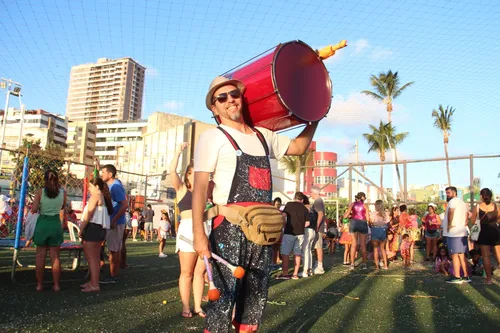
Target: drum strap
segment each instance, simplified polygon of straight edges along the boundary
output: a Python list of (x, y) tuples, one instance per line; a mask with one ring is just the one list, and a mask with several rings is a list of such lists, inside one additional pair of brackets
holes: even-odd
[[(263, 146), (267, 157), (268, 155), (269, 157), (269, 148), (263, 135), (260, 131), (255, 128), (251, 128), (256, 134), (259, 140)], [(238, 144), (228, 132), (221, 127), (219, 125), (217, 128), (226, 136), (235, 150), (241, 150)]]

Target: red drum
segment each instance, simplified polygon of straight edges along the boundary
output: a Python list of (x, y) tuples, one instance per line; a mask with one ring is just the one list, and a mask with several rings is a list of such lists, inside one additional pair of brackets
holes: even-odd
[(301, 41), (292, 41), (280, 45), (223, 74), (225, 77), (242, 81), (246, 86), (245, 98), (247, 107), (244, 111), (245, 120), (249, 125), (263, 127), (273, 131), (278, 131), (319, 120), (326, 116), (330, 109), (332, 96), (332, 86), (329, 74), (323, 62), (316, 52), (309, 46)]

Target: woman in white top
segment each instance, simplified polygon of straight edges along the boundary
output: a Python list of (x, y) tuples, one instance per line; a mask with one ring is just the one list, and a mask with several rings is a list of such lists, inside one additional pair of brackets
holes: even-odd
[(106, 230), (110, 228), (110, 216), (113, 211), (111, 196), (107, 184), (100, 178), (96, 177), (89, 182), (89, 190), (91, 195), (87, 204), (84, 209), (81, 227), (79, 235), (83, 243), (84, 252), (88, 262), (90, 274), (90, 281), (81, 286), (83, 292), (96, 292), (100, 291), (99, 283), (100, 265), (100, 252), (101, 244), (106, 235)]
[(375, 207), (376, 211), (370, 224), (371, 232), (371, 240), (374, 251), (374, 257), (375, 269), (378, 270), (379, 268), (379, 255), (380, 253), (384, 264), (383, 269), (387, 270), (388, 268), (386, 249), (387, 233), (388, 223), (390, 222), (390, 218), (386, 212), (385, 213), (384, 202), (381, 200), (377, 200), (375, 203)]

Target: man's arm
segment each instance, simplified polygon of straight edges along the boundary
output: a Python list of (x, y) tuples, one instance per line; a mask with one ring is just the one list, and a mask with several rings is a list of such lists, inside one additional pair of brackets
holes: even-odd
[(291, 140), (290, 144), (287, 150), (286, 155), (294, 155), (299, 156), (304, 154), (309, 146), (311, 142), (317, 128), (319, 122), (313, 122), (311, 125), (307, 125), (297, 138)]
[(455, 208), (449, 208), (448, 214), (447, 217), (448, 226), (447, 227), (448, 230), (447, 231), (449, 232), (452, 226), (453, 217), (454, 217)]
[(115, 225), (116, 227), (117, 220), (122, 216), (123, 216), (126, 211), (127, 207), (128, 209), (128, 204), (127, 200), (124, 200), (117, 203), (121, 206), (120, 207), (119, 211), (115, 215), (111, 221), (111, 226), (113, 229)]
[(193, 195), (192, 204), (193, 231), (194, 239), (194, 248), (200, 257), (204, 256), (211, 257), (211, 254), (209, 249), (208, 238), (205, 233), (204, 226), (204, 221), (203, 217), (206, 204), (208, 186), (210, 173), (208, 172), (195, 172), (194, 177)]
[(325, 212), (321, 211), (316, 212), (318, 213), (316, 228), (316, 232), (319, 232), (320, 225), (322, 220), (323, 220), (324, 214), (324, 213)]

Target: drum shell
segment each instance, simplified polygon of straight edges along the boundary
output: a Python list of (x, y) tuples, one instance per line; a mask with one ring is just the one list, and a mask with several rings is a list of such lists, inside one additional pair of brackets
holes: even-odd
[[(241, 80), (246, 85), (244, 114), (247, 124), (266, 128), (272, 131), (280, 131), (313, 121), (319, 121), (329, 112), (331, 101), (331, 81), (326, 68), (313, 49), (301, 41), (293, 41), (276, 46), (252, 60), (223, 75), (229, 78)], [(310, 106), (314, 112), (308, 112), (304, 106)], [(320, 91), (320, 99), (316, 95), (316, 91)], [(298, 79), (290, 79), (288, 73), (292, 76)], [(316, 74), (309, 75), (309, 71)], [(302, 84), (306, 81), (307, 85)]]

